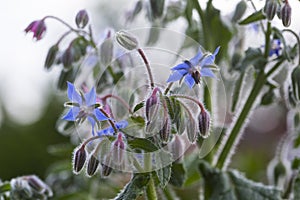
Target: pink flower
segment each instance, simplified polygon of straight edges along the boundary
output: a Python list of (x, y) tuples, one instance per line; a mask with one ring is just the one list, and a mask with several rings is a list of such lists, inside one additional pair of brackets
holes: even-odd
[(36, 38), (38, 40), (42, 39), (43, 36), (45, 31), (46, 31), (46, 26), (44, 22), (44, 20), (38, 20), (31, 22), (25, 30), (26, 33), (31, 32), (33, 32), (33, 38)]

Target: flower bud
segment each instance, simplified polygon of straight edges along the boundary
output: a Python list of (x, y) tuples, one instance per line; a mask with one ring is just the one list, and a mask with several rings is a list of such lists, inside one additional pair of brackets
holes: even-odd
[(122, 137), (122, 133), (118, 133), (117, 139), (116, 139), (111, 148), (111, 150), (110, 152), (112, 156), (111, 156), (114, 161), (114, 163), (118, 165), (122, 165), (124, 162), (124, 154), (125, 144)]
[(95, 173), (99, 165), (99, 162), (95, 156), (96, 155), (91, 155), (88, 162), (87, 169), (87, 173), (89, 176), (93, 176)]
[(168, 142), (170, 133), (170, 131), (171, 127), (169, 117), (167, 116), (163, 123), (161, 130), (159, 132), (160, 137), (163, 141), (164, 142)]
[(84, 28), (87, 24), (89, 21), (89, 17), (86, 11), (87, 10), (80, 10), (77, 14), (75, 20), (76, 24), (78, 28)]
[(184, 152), (183, 149), (184, 151), (184, 145), (180, 137), (176, 134), (173, 141), (172, 142), (170, 146), (171, 146), (171, 149), (170, 149), (172, 156), (173, 160), (176, 160), (176, 162), (180, 162)]
[(102, 171), (101, 172), (102, 176), (109, 176), (111, 174), (112, 170), (112, 168), (104, 164), (102, 164)]
[(150, 4), (151, 14), (152, 18), (155, 19), (159, 18), (163, 15), (164, 7), (165, 0), (150, 0)]
[(195, 142), (196, 138), (196, 134), (197, 136), (196, 131), (197, 133), (196, 128), (196, 123), (194, 118), (189, 118), (187, 122), (187, 127), (186, 125), (187, 131), (188, 140), (192, 143)]
[(79, 173), (82, 169), (85, 163), (86, 159), (86, 152), (85, 147), (83, 144), (82, 146), (74, 151), (73, 164), (73, 170), (75, 174)]
[(209, 136), (210, 122), (210, 117), (209, 113), (205, 110), (202, 110), (199, 115), (198, 118), (198, 123), (200, 134), (201, 137), (206, 138)]
[(35, 21), (34, 21), (29, 24), (25, 30), (26, 33), (31, 32), (33, 32), (33, 38), (37, 38), (35, 39), (38, 40), (42, 39), (43, 36), (46, 30), (46, 26), (44, 22), (44, 20), (37, 20)]
[(58, 54), (59, 49), (57, 44), (53, 45), (49, 50), (45, 61), (45, 64), (44, 65), (46, 69), (50, 69), (54, 63), (56, 58), (57, 52)]
[(292, 72), (291, 76), (292, 84), (292, 92), (295, 99), (295, 100), (299, 102), (300, 100), (300, 66), (296, 66)]
[(61, 58), (62, 63), (65, 69), (70, 69), (72, 66), (72, 64), (75, 59), (75, 52), (74, 48), (70, 47), (66, 49)]
[(134, 36), (127, 32), (123, 31), (120, 31), (116, 33), (116, 39), (119, 44), (123, 47), (128, 50), (132, 50), (137, 48), (138, 47), (138, 43), (137, 39)]
[(157, 97), (157, 93), (159, 90), (158, 88), (154, 88), (154, 90), (153, 90), (151, 95), (146, 101), (145, 109), (146, 119), (148, 121), (150, 121), (155, 118), (158, 111), (160, 105), (158, 95)]
[(278, 4), (277, 0), (267, 0), (264, 8), (264, 11), (268, 20), (273, 20), (274, 17), (277, 11)]
[(38, 192), (43, 192), (41, 191), (45, 190), (45, 185), (37, 176), (33, 175), (29, 176), (26, 176), (26, 179), (30, 187), (37, 191)]
[(100, 59), (102, 63), (106, 66), (107, 66), (111, 63), (113, 56), (113, 41), (110, 37), (110, 30), (107, 37), (105, 40), (104, 40), (100, 47), (100, 58), (102, 59)]
[(282, 6), (281, 14), (282, 24), (286, 27), (290, 26), (291, 20), (291, 8), (290, 4), (286, 1), (283, 7)]

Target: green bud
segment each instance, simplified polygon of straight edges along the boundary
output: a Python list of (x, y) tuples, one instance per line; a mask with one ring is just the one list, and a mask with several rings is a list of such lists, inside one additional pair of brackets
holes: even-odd
[(119, 44), (123, 47), (128, 50), (132, 50), (138, 48), (138, 42), (136, 38), (134, 36), (127, 32), (123, 31), (120, 31), (116, 33), (116, 39)]
[(163, 142), (168, 142), (170, 134), (171, 128), (169, 117), (166, 117), (166, 118), (163, 123), (161, 130), (159, 132), (160, 138), (161, 138)]
[(99, 161), (97, 159), (94, 155), (91, 155), (88, 162), (87, 167), (87, 173), (89, 176), (93, 176), (95, 173), (99, 165)]
[(164, 6), (165, 0), (150, 0), (150, 4), (151, 14), (152, 18), (155, 19), (162, 17), (164, 9)]
[(54, 63), (56, 59), (56, 56), (59, 50), (59, 49), (58, 45), (53, 45), (49, 50), (47, 55), (46, 58), (45, 63), (44, 65), (46, 69), (50, 69)]
[(199, 115), (198, 118), (198, 125), (200, 133), (200, 136), (204, 138), (207, 138), (209, 136), (210, 122), (210, 115), (206, 110), (202, 110)]
[(75, 149), (73, 160), (73, 170), (75, 174), (79, 173), (82, 169), (85, 163), (86, 159), (86, 151), (84, 147), (84, 146), (79, 147), (81, 148)]
[(285, 5), (282, 7), (281, 14), (282, 24), (286, 27), (290, 26), (291, 22), (291, 7), (287, 1), (286, 1)]
[(243, 0), (241, 0), (237, 5), (235, 9), (235, 12), (231, 20), (234, 22), (236, 22), (241, 19), (241, 18), (244, 14), (247, 8), (247, 3)]

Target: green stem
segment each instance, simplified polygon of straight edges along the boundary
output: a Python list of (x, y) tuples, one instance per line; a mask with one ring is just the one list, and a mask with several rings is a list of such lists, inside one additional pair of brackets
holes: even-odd
[(150, 200), (157, 200), (157, 195), (155, 185), (152, 177), (151, 176), (146, 190), (147, 199)]
[(293, 34), (297, 41), (298, 47), (298, 55), (299, 53), (298, 58), (298, 65), (300, 65), (300, 39), (298, 35), (293, 31), (289, 29), (285, 29), (281, 32), (291, 32), (289, 33)]
[(270, 37), (272, 29), (271, 28), (271, 23), (269, 20), (267, 23), (267, 31), (265, 35), (265, 48), (264, 57), (267, 59), (269, 55), (270, 49)]
[(259, 73), (255, 83), (251, 92), (235, 124), (232, 129), (228, 139), (225, 144), (215, 166), (221, 169), (223, 168), (225, 163), (229, 156), (231, 151), (235, 144), (241, 129), (243, 127), (244, 123), (247, 118), (250, 111), (256, 99), (256, 98), (263, 87), (266, 81), (266, 77), (263, 71)]
[(149, 77), (149, 81), (150, 87), (152, 90), (154, 87), (154, 81), (153, 76), (151, 70), (150, 64), (144, 52), (140, 47), (138, 50), (137, 50), (139, 54), (143, 60), (144, 63), (146, 67), (147, 72)]

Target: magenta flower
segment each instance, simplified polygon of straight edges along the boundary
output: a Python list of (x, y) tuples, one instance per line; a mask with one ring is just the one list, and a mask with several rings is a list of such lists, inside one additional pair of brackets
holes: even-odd
[(33, 38), (37, 38), (35, 39), (38, 40), (42, 39), (43, 36), (46, 30), (46, 26), (43, 19), (42, 20), (38, 20), (31, 22), (25, 30), (26, 33), (31, 32), (33, 32)]

